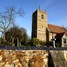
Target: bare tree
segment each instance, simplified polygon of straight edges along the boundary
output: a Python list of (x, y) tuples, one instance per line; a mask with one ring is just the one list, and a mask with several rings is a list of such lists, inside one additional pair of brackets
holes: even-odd
[(3, 12), (0, 12), (0, 32), (2, 33), (4, 42), (6, 41), (5, 34), (6, 30), (10, 28), (12, 26), (14, 26), (14, 21), (17, 15), (22, 16), (24, 15), (24, 13), (22, 9), (17, 10), (13, 7), (10, 7), (6, 8), (7, 9)]

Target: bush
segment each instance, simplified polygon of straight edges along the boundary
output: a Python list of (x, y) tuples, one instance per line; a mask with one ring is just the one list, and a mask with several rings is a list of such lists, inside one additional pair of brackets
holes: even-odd
[(39, 44), (39, 39), (35, 38), (32, 39), (33, 46), (35, 46)]
[(33, 38), (32, 41), (33, 46), (46, 46), (46, 42), (44, 41), (39, 41), (39, 39), (35, 38)]
[(44, 41), (39, 41), (40, 46), (46, 46), (46, 42)]
[(4, 42), (4, 45), (7, 46), (11, 46), (13, 45), (9, 42)]
[(0, 38), (0, 44), (3, 45), (3, 38)]
[(61, 47), (61, 43), (59, 42), (57, 42), (56, 45), (56, 47)]
[(4, 42), (3, 38), (0, 38), (0, 44), (6, 46), (4, 45), (9, 46), (7, 45), (11, 46), (11, 43), (7, 41)]

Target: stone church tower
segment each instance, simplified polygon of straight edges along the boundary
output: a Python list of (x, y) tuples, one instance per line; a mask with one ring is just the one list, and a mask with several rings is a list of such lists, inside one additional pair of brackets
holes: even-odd
[(47, 22), (47, 16), (46, 12), (39, 9), (38, 9), (33, 13), (32, 18), (32, 38), (36, 38), (40, 40), (41, 41), (46, 41), (46, 29), (48, 25)]

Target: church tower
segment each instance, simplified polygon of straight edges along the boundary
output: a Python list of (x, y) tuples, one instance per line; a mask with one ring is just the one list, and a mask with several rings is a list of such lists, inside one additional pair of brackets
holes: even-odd
[(40, 40), (41, 41), (46, 41), (46, 29), (48, 25), (47, 24), (47, 15), (45, 11), (40, 11), (42, 10), (38, 9), (33, 13), (32, 18), (32, 38), (36, 38)]

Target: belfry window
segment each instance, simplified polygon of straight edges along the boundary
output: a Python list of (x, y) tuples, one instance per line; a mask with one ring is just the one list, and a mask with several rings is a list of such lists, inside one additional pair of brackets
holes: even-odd
[(44, 19), (44, 15), (42, 13), (41, 18), (42, 19)]

